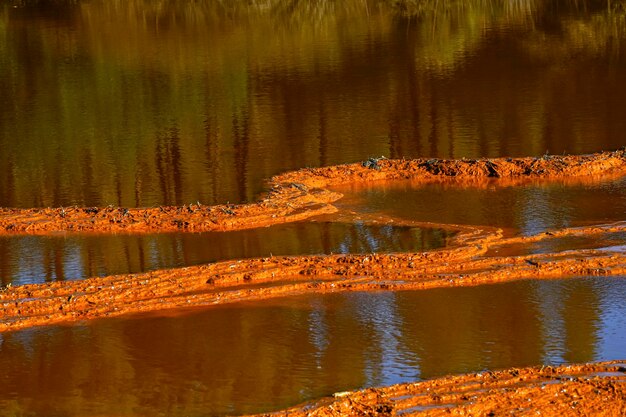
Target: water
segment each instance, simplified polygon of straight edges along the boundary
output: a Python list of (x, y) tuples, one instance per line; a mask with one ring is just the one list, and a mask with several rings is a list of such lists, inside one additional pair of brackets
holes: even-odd
[[(138, 207), (170, 204), (243, 202), (255, 200), (271, 175), (288, 170), (363, 160), (371, 156), (469, 158), (594, 152), (626, 146), (626, 74), (624, 13), (597, 2), (493, 1), (436, 2), (435, 10), (416, 11), (407, 0), (292, 1), (8, 0), (0, 3), (0, 206), (35, 207), (80, 205)], [(192, 416), (269, 411), (343, 390), (490, 368), (625, 358), (626, 347), (625, 278), (522, 282), (480, 287), (393, 293), (314, 295), (160, 316), (108, 320), (63, 327), (54, 326), (0, 334), (0, 414), (62, 416), (109, 415)], [(436, 230), (319, 224), (302, 224), (243, 232), (199, 235), (13, 237), (0, 239), (0, 277), (3, 285), (78, 278), (272, 254), (424, 250), (445, 244), (445, 235)], [(343, 202), (345, 208), (379, 212), (425, 221), (495, 225), (528, 235), (556, 227), (624, 220), (626, 200), (624, 180), (586, 186), (532, 185), (516, 188), (463, 189), (445, 186), (362, 188)], [(577, 246), (572, 241), (562, 246), (529, 248), (538, 252)], [(611, 244), (623, 245), (623, 235), (611, 239)]]
[(28, 415), (144, 415), (197, 416), (270, 411), (344, 390), (429, 378), (441, 375), (529, 365), (623, 359), (626, 352), (626, 277), (618, 278), (585, 278), (557, 281), (525, 281), (487, 286), (406, 292), (354, 293), (306, 296), (197, 310), (174, 317), (161, 316), (100, 320), (88, 325), (39, 328), (0, 334), (0, 408)]
[(568, 185), (555, 183), (533, 184), (511, 187), (498, 185), (498, 180), (475, 187), (467, 187), (451, 184), (439, 184), (419, 185), (406, 180), (387, 184), (371, 184), (340, 188), (347, 196), (337, 204), (347, 209), (369, 212), (379, 212), (412, 220), (454, 224), (488, 225), (513, 230), (524, 235), (531, 235), (549, 230), (593, 224), (604, 224), (626, 220), (626, 177), (615, 180), (608, 180), (586, 185)]
[(80, 235), (0, 237), (0, 282), (4, 285), (9, 283), (16, 285), (57, 280), (76, 279), (125, 273), (133, 273), (166, 268), (195, 265), (223, 260), (280, 255), (392, 252), (421, 252), (444, 246), (453, 233), (438, 229), (381, 225), (369, 225), (357, 223), (310, 222), (296, 223), (243, 231), (196, 233), (175, 233), (144, 235)]
[(0, 206), (24, 207), (82, 205), (150, 206), (162, 204), (219, 203), (255, 200), (269, 176), (287, 170), (363, 160), (371, 156), (404, 157), (482, 157), (580, 153), (618, 148), (626, 144), (625, 30), (622, 11), (609, 12), (598, 2), (559, 2), (559, 8), (548, 1), (466, 1), (466, 7), (439, 2), (436, 10), (402, 9), (389, 0), (303, 1), (271, 0), (259, 2), (112, 0), (6, 0), (0, 8)]

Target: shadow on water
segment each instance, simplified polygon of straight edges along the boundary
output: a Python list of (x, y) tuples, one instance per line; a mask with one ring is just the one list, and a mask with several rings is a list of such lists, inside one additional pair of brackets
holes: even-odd
[(289, 224), (250, 230), (230, 232), (180, 233), (145, 235), (68, 235), (48, 237), (33, 236), (13, 237), (0, 237), (0, 283), (15, 285), (127, 273), (133, 273), (166, 268), (188, 266), (223, 260), (282, 255), (297, 255), (343, 253), (421, 252), (445, 246), (448, 240), (454, 233), (445, 230), (411, 227), (323, 222)]
[(528, 365), (622, 359), (626, 348), (626, 312), (622, 301), (626, 296), (626, 278), (584, 278), (559, 281), (526, 281), (486, 286), (405, 292), (357, 293), (303, 296), (180, 313), (177, 317), (157, 316), (95, 321), (88, 326), (48, 327), (0, 334), (0, 404), (2, 409), (44, 415), (152, 415), (191, 416), (247, 413), (273, 410), (348, 389), (389, 384), (449, 374)]
[(183, 1), (14, 1), (4, 1), (0, 7), (0, 156), (0, 205), (14, 207), (85, 205), (151, 206), (169, 203), (231, 203), (254, 200), (270, 175), (297, 168), (350, 162), (381, 155), (392, 157), (456, 157), (539, 155), (546, 153), (580, 153), (622, 147), (626, 141), (624, 54), (626, 31), (620, 10), (609, 11), (599, 2), (569, 2), (496, 0), (455, 2), (354, 0), (317, 2), (274, 0), (261, 2)]

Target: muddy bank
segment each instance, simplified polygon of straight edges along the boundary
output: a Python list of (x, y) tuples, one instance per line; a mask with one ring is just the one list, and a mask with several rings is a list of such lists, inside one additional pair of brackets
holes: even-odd
[(420, 382), (403, 384), (380, 388), (372, 388), (360, 391), (335, 393), (333, 397), (272, 414), (276, 416), (395, 416), (419, 415), (424, 416), (445, 416), (452, 415), (487, 416), (510, 415), (522, 416), (549, 415), (576, 416), (584, 415), (605, 416), (626, 415), (626, 363), (610, 362), (553, 367), (549, 366), (510, 369), (499, 371), (488, 371), (472, 374), (446, 377)]
[[(393, 222), (397, 225), (438, 227), (457, 233), (447, 248), (425, 253), (277, 257), (221, 262), (200, 266), (72, 281), (1, 288), (0, 293), (0, 331), (40, 325), (151, 311), (217, 304), (315, 292), (418, 289), (491, 283), (518, 279), (597, 275), (626, 275), (626, 255), (621, 247), (602, 250), (582, 250), (530, 256), (485, 256), (502, 245), (525, 244), (568, 236), (595, 236), (626, 231), (626, 223), (557, 230), (526, 237), (505, 237), (502, 230), (496, 228), (413, 222), (381, 216), (371, 222)], [(425, 181), (455, 178), (489, 179), (494, 178), (531, 178), (549, 180), (604, 174), (626, 173), (625, 150), (582, 156), (547, 156), (540, 158), (461, 160), (370, 160), (365, 163), (296, 171), (272, 178), (272, 190), (265, 198), (253, 205), (205, 207), (200, 204), (180, 207), (165, 207), (146, 209), (104, 208), (72, 208), (16, 210), (3, 208), (0, 218), (0, 230), (7, 234), (34, 233), (43, 234), (66, 230), (100, 232), (124, 231), (215, 230), (232, 230), (297, 220), (337, 210), (331, 203), (342, 195), (323, 188), (332, 185), (404, 178)]]
[(114, 233), (118, 232), (141, 233), (184, 231), (191, 232), (240, 230), (302, 220), (321, 214), (334, 213), (337, 209), (329, 203), (341, 198), (341, 194), (323, 190), (311, 190), (303, 191), (298, 187), (288, 185), (279, 189), (274, 195), (255, 204), (207, 206), (198, 203), (181, 206), (163, 206), (154, 208), (90, 207), (71, 207), (32, 209), (18, 209), (4, 208), (0, 209), (0, 235), (35, 234), (42, 235), (60, 232)]
[(76, 232), (118, 232), (149, 233), (175, 231), (221, 231), (251, 228), (301, 220), (322, 214), (335, 212), (337, 208), (332, 203), (340, 199), (343, 194), (327, 190), (331, 186), (403, 179), (410, 179), (417, 182), (450, 181), (475, 184), (496, 179), (501, 184), (518, 184), (524, 181), (570, 181), (577, 179), (588, 181), (594, 178), (623, 175), (626, 171), (626, 150), (574, 156), (559, 156), (545, 155), (541, 157), (458, 160), (425, 159), (405, 160), (372, 159), (359, 163), (312, 169), (304, 169), (279, 175), (270, 180), (268, 186), (269, 192), (259, 201), (254, 204), (206, 206), (198, 202), (180, 207), (129, 208), (117, 207), (71, 207), (28, 209), (0, 208), (0, 234), (46, 234), (65, 231)]
[[(556, 278), (580, 276), (609, 276), (626, 275), (626, 254), (621, 248), (571, 251), (564, 253), (506, 257), (484, 256), (490, 249), (504, 243), (516, 242), (516, 238), (504, 239), (499, 231), (476, 228), (466, 228), (454, 238), (452, 247), (424, 253), (275, 257), (221, 262), (199, 266), (64, 282), (58, 282), (3, 288), (0, 292), (1, 319), (0, 332), (34, 326), (169, 309), (188, 308), (317, 292), (392, 290), (406, 290), (461, 286), (470, 286), (532, 278)], [(543, 233), (526, 239), (534, 241), (575, 234), (597, 235), (609, 231), (626, 231), (626, 224), (599, 227), (566, 229), (550, 234)]]

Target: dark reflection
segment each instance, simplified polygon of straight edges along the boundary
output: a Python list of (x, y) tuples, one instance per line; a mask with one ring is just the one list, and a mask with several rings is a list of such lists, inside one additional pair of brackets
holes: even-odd
[(269, 176), (285, 170), (363, 160), (371, 156), (414, 157), (421, 156), (462, 157), (580, 153), (620, 147), (626, 142), (626, 95), (623, 11), (607, 8), (608, 2), (496, 1), (433, 2), (380, 0), (231, 2), (213, 1), (149, 1), (13, 0), (0, 4), (0, 185), (0, 206), (108, 205), (149, 206), (170, 203), (250, 201), (257, 196)]
[[(164, 199), (163, 201), (165, 205), (182, 205), (182, 185), (181, 181), (182, 177), (181, 156), (179, 131), (175, 126), (163, 134), (157, 136), (156, 144), (156, 165), (160, 183), (161, 193)], [(117, 203), (121, 205), (121, 201)]]
[(512, 187), (499, 186), (497, 181), (482, 187), (464, 187), (452, 184), (439, 184), (419, 185), (406, 181), (380, 185), (360, 186), (356, 188), (341, 188), (342, 192), (347, 193), (347, 197), (339, 201), (340, 205), (361, 211), (383, 212), (411, 220), (458, 224), (486, 225), (514, 229), (526, 235), (531, 235), (547, 230), (597, 223), (609, 223), (623, 220), (626, 212), (626, 178), (587, 185), (570, 186), (559, 184), (534, 184)]
[(389, 293), (315, 295), (197, 311), (175, 317), (151, 317), (97, 321), (88, 326), (39, 328), (0, 335), (0, 404), (4, 410), (41, 415), (153, 415), (192, 416), (270, 411), (343, 390), (433, 377), (441, 375), (517, 366), (598, 360), (622, 359), (626, 348), (626, 309), (620, 301), (626, 297), (625, 278), (587, 278), (562, 281), (530, 281), (477, 287)]
[(337, 223), (313, 223), (292, 224), (235, 232), (216, 232), (193, 234), (118, 235), (71, 235), (52, 237), (25, 236), (21, 237), (0, 237), (0, 282), (4, 285), (10, 283), (14, 285), (54, 280), (77, 279), (123, 273), (132, 273), (165, 268), (207, 263), (221, 260), (278, 255), (391, 252), (421, 252), (444, 246), (453, 233), (441, 229)]

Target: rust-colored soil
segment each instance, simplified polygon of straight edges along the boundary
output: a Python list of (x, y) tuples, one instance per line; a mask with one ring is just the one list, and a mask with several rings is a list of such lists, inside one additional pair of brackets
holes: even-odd
[(515, 368), (496, 372), (489, 371), (473, 374), (445, 377), (422, 382), (403, 384), (382, 388), (372, 388), (360, 391), (336, 393), (333, 397), (271, 415), (296, 417), (367, 416), (512, 416), (626, 416), (626, 364), (614, 362), (554, 367)]
[[(502, 230), (488, 227), (426, 224), (458, 231), (448, 248), (424, 253), (275, 257), (221, 262), (208, 265), (72, 281), (0, 288), (0, 332), (33, 326), (168, 309), (177, 309), (314, 292), (421, 289), (439, 287), (476, 285), (521, 279), (597, 275), (607, 276), (626, 275), (626, 257), (623, 249), (585, 250), (529, 256), (494, 256), (494, 248), (573, 236), (601, 236), (608, 233), (626, 231), (626, 221), (614, 224), (556, 230), (528, 237), (504, 236)], [(85, 232), (144, 232), (230, 230), (250, 228), (299, 220), (337, 211), (333, 203), (343, 195), (327, 188), (334, 185), (405, 179), (421, 182), (447, 181), (480, 183), (495, 180), (509, 184), (524, 181), (587, 181), (626, 175), (626, 151), (622, 150), (582, 156), (546, 156), (539, 158), (460, 160), (369, 160), (364, 163), (296, 171), (273, 177), (266, 197), (254, 204), (242, 205), (164, 207), (137, 209), (113, 208), (0, 209), (0, 235), (47, 234), (62, 231)], [(391, 413), (395, 410), (422, 411), (432, 414), (498, 415), (504, 410), (521, 416), (538, 406), (547, 412), (570, 414), (584, 409), (586, 414), (624, 412), (623, 378), (617, 380), (575, 376), (572, 380), (556, 376), (591, 372), (606, 365), (593, 365), (597, 367), (580, 367), (518, 370), (436, 380), (350, 394), (314, 409), (315, 415), (369, 415), (375, 412)], [(425, 224), (393, 219), (396, 225), (421, 226)], [(541, 400), (528, 405), (527, 400), (531, 395)], [(305, 409), (295, 409), (288, 413), (303, 414)], [(455, 407), (441, 407), (449, 402)]]
[(465, 286), (532, 278), (555, 278), (586, 275), (626, 275), (626, 257), (623, 252), (602, 250), (582, 250), (575, 253), (506, 257), (481, 256), (497, 245), (527, 240), (534, 241), (578, 234), (589, 235), (626, 230), (626, 222), (609, 226), (566, 229), (551, 234), (543, 233), (537, 236), (503, 239), (499, 231), (466, 228), (456, 236), (450, 248), (424, 253), (277, 257), (219, 262), (206, 265), (73, 281), (26, 285), (6, 288), (0, 293), (1, 317), (0, 332), (32, 326), (158, 310), (201, 306), (315, 292), (422, 289), (440, 287)]
[(222, 231), (251, 228), (301, 220), (317, 215), (337, 211), (332, 203), (340, 198), (342, 194), (326, 189), (331, 186), (377, 181), (407, 179), (425, 183), (435, 181), (476, 182), (497, 178), (500, 182), (517, 183), (532, 180), (552, 181), (557, 180), (586, 179), (626, 174), (626, 149), (617, 151), (578, 156), (546, 156), (539, 158), (507, 158), (468, 160), (450, 160), (428, 159), (402, 160), (372, 159), (362, 164), (352, 164), (294, 171), (273, 177), (268, 185), (269, 193), (262, 199), (254, 204), (207, 206), (198, 203), (177, 207), (135, 208), (107, 207), (75, 207), (36, 209), (0, 209), (0, 234), (44, 234), (61, 231), (84, 232), (126, 232), (209, 231)]
[[(530, 237), (504, 237), (501, 229), (431, 223), (426, 225), (458, 231), (449, 248), (425, 253), (278, 257), (220, 262), (201, 266), (63, 282), (19, 286), (0, 289), (0, 332), (39, 325), (157, 310), (198, 306), (313, 292), (420, 289), (437, 287), (484, 284), (517, 279), (591, 275), (626, 275), (626, 258), (622, 250), (595, 250), (528, 256), (485, 256), (489, 250), (503, 245), (520, 244), (575, 235), (591, 236), (626, 230), (626, 223), (551, 231)], [(140, 209), (111, 208), (3, 209), (0, 215), (0, 234), (42, 234), (68, 230), (88, 232), (199, 230), (230, 230), (298, 220), (338, 210), (331, 203), (341, 197), (340, 193), (329, 191), (325, 187), (338, 184), (410, 178), (415, 181), (488, 180), (498, 176), (498, 181), (529, 179), (545, 181), (622, 175), (626, 173), (625, 150), (582, 156), (554, 156), (538, 158), (463, 160), (370, 160), (365, 163), (304, 170), (283, 174), (272, 179), (271, 190), (265, 198), (254, 204), (235, 206), (207, 206), (197, 205)], [(421, 223), (393, 219), (396, 225), (425, 225)]]

